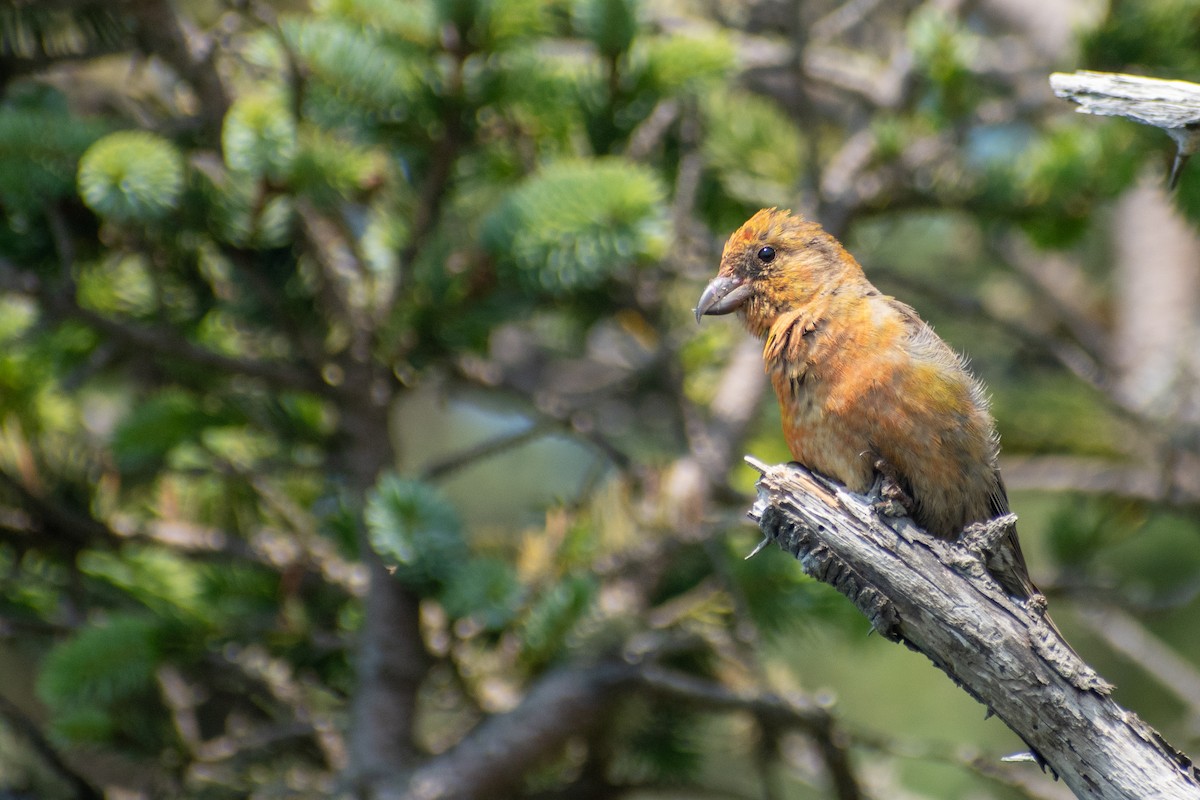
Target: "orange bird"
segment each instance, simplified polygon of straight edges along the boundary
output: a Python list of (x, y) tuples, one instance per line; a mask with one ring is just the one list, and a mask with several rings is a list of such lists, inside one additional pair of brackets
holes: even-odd
[[(695, 311), (697, 317), (738, 312), (750, 333), (764, 340), (763, 360), (781, 407), (784, 436), (796, 461), (863, 494), (881, 474), (891, 489), (899, 489), (915, 523), (938, 537), (954, 540), (968, 523), (987, 521), (1010, 510), (998, 466), (998, 440), (983, 389), (961, 358), (907, 305), (880, 292), (866, 277), (858, 262), (818, 224), (786, 211), (764, 208), (730, 236), (724, 248), (718, 275), (706, 286)], [(1035, 594), (1014, 529), (989, 560), (989, 570), (1012, 596), (1025, 600)]]

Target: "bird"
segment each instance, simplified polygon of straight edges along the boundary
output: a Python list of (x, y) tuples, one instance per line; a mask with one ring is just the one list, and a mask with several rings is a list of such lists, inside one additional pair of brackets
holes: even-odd
[[(748, 332), (762, 340), (764, 365), (780, 405), (784, 438), (796, 462), (859, 493), (867, 493), (879, 482), (899, 498), (914, 522), (936, 537), (955, 541), (971, 523), (984, 523), (1009, 513), (1009, 502), (998, 465), (999, 441), (985, 389), (969, 370), (966, 360), (945, 343), (912, 307), (875, 288), (856, 259), (818, 223), (786, 210), (770, 208), (759, 211), (730, 236), (724, 247), (717, 276), (706, 285), (695, 309), (695, 316), (739, 314)], [(987, 559), (987, 569), (1010, 596), (1024, 601), (1039, 594), (1030, 579), (1014, 526), (1010, 526)]]

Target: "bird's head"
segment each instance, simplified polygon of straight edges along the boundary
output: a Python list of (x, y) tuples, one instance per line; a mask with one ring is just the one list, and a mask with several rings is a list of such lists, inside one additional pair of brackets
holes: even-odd
[(718, 273), (705, 289), (695, 309), (697, 322), (705, 315), (722, 315), (739, 311), (753, 335), (763, 336), (779, 315), (809, 303), (818, 297), (862, 286), (870, 286), (857, 263), (838, 242), (817, 224), (787, 210), (761, 209), (729, 237), (725, 245)]

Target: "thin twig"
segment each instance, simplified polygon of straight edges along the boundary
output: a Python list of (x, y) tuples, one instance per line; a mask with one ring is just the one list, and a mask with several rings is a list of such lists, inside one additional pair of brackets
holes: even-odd
[(465, 467), (536, 440), (558, 429), (560, 425), (542, 422), (531, 425), (522, 430), (497, 436), (444, 457), (426, 466), (421, 473), (421, 479), (427, 481), (436, 481)]
[(0, 716), (3, 716), (9, 726), (26, 740), (46, 765), (63, 780), (70, 785), (76, 800), (104, 800), (105, 793), (68, 765), (50, 741), (43, 735), (39, 725), (6, 697), (0, 693)]

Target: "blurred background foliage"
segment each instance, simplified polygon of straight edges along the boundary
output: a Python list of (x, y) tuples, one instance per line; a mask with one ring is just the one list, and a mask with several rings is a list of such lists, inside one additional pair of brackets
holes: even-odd
[[(0, 790), (7, 797), (327, 797), (410, 791), (410, 780), (503, 729), (469, 797), (1050, 798), (1063, 790), (1030, 766), (998, 763), (1022, 744), (921, 658), (872, 637), (852, 607), (774, 550), (743, 561), (757, 537), (742, 518), (754, 480), (740, 453), (786, 461), (776, 410), (740, 325), (716, 319), (697, 329), (690, 312), (728, 233), (761, 206), (788, 206), (818, 219), (847, 243), (879, 286), (915, 305), (989, 383), (1004, 445), (1004, 466), (1034, 573), (1073, 644), (1119, 688), (1118, 697), (1185, 751), (1200, 751), (1200, 386), (1196, 339), (1200, 317), (1200, 170), (1164, 194), (1167, 137), (1124, 121), (1077, 116), (1048, 92), (1050, 71), (1090, 68), (1183, 78), (1200, 76), (1200, 3), (1193, 0), (772, 0), (650, 3), (633, 0), (141, 0), (135, 3), (0, 2)], [(586, 712), (554, 706), (553, 685), (594, 701)], [(628, 671), (619, 688), (588, 682), (608, 664)], [(769, 715), (751, 700), (780, 697), (791, 715)]]

